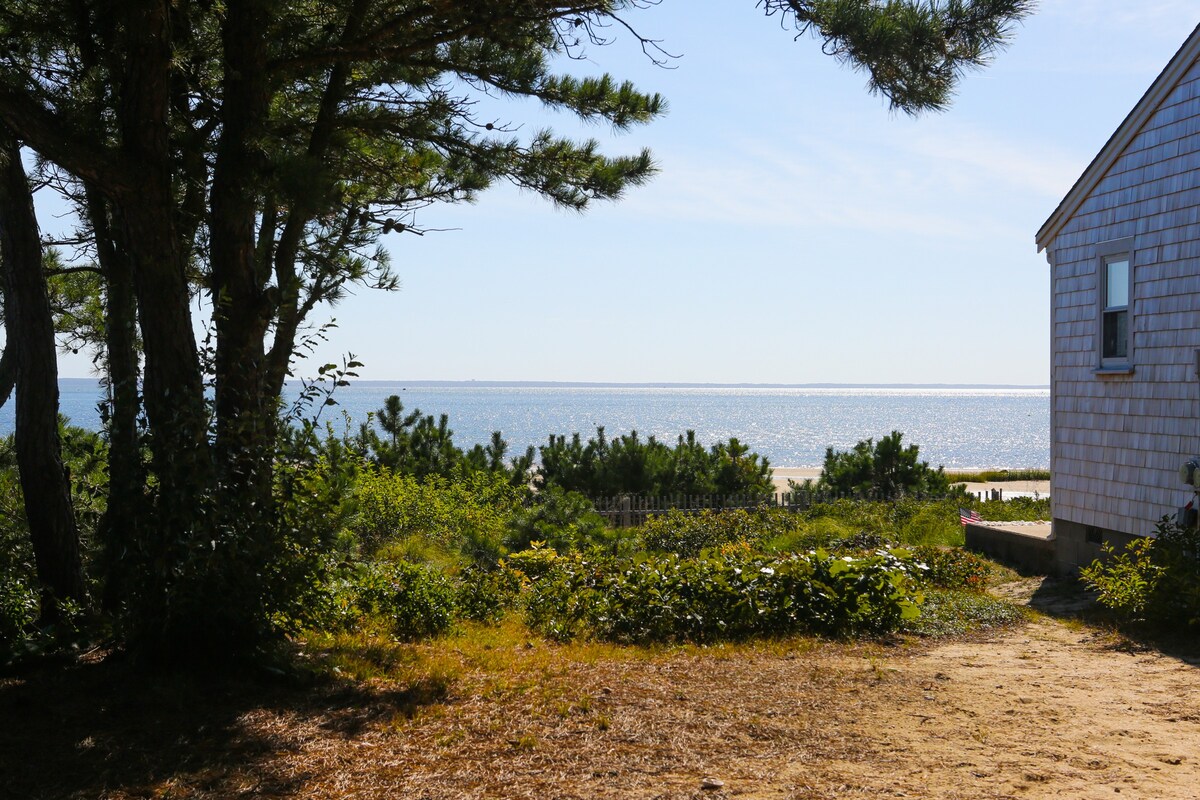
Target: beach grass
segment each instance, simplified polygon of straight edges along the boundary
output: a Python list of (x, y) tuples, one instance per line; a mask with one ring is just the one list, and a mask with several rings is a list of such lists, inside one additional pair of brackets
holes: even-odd
[(1027, 468), (1023, 469), (981, 470), (971, 471), (946, 471), (945, 475), (951, 483), (986, 483), (1016, 481), (1043, 481), (1050, 480), (1050, 473), (1048, 469)]

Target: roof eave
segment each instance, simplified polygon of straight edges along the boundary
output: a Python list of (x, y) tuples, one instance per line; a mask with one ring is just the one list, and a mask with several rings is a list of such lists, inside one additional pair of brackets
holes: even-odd
[(1035, 236), (1039, 252), (1048, 247), (1061, 229), (1074, 214), (1157, 110), (1160, 105), (1200, 56), (1200, 25), (1198, 25), (1092, 161)]

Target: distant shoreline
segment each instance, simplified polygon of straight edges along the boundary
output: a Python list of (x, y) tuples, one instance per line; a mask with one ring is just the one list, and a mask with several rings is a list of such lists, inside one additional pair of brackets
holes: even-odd
[(698, 383), (676, 382), (594, 382), (572, 381), (487, 381), (387, 380), (355, 380), (352, 385), (367, 386), (399, 386), (423, 388), (593, 388), (736, 389), (897, 389), (990, 390), (1050, 390), (1050, 385), (914, 383), (882, 384), (866, 384), (808, 383), (797, 384), (777, 383)]
[[(395, 379), (361, 380), (352, 380), (352, 386), (374, 387), (395, 386), (422, 388), (614, 388), (715, 389), (930, 389), (957, 390), (1050, 390), (1050, 385), (1002, 384), (902, 383), (744, 383), (682, 382), (620, 382), (552, 381), (430, 380), (409, 380)], [(60, 382), (69, 382), (98, 384), (99, 378), (77, 377), (61, 377)], [(302, 381), (295, 379), (286, 382), (291, 385), (297, 385)]]

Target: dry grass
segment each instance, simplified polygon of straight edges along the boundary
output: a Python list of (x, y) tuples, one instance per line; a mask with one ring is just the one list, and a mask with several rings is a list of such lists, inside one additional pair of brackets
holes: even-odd
[[(514, 621), (495, 628), (471, 626), (433, 643), (410, 645), (364, 636), (316, 637), (296, 645), (301, 677), (212, 681), (144, 676), (116, 658), (96, 657), (0, 682), (0, 797), (7, 798), (393, 798), (441, 800), (472, 798), (817, 798), (934, 797), (964, 800), (1018, 796), (1107, 797), (1124, 788), (1132, 797), (1195, 798), (1200, 720), (1186, 699), (1200, 693), (1200, 661), (1148, 648), (1117, 648), (1111, 634), (1044, 618), (1027, 625), (931, 643), (894, 640), (848, 645), (803, 638), (709, 647), (630, 648), (599, 644), (553, 645), (536, 638)], [(709, 776), (723, 782), (718, 789), (701, 788)]]
[(316, 677), (304, 686), (250, 679), (208, 683), (194, 677), (148, 678), (114, 659), (99, 659), (0, 683), (0, 717), (7, 721), (0, 731), (0, 796), (16, 798), (134, 798), (319, 797), (326, 798), (721, 797), (729, 790), (701, 790), (705, 776), (719, 776), (728, 786), (752, 786), (777, 773), (782, 763), (862, 758), (860, 749), (828, 723), (852, 710), (860, 690), (896, 678), (882, 666), (891, 646), (843, 645), (801, 639), (732, 646), (645, 649), (592, 644), (558, 646), (531, 639), (523, 627), (512, 622), (499, 628), (471, 627), (438, 642), (412, 646), (354, 637), (324, 638), (306, 643), (300, 656)]

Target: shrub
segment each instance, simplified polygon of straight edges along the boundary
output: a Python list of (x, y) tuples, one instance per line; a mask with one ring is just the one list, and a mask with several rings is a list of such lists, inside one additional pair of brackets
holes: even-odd
[(413, 640), (437, 635), (449, 629), (454, 618), (456, 593), (451, 581), (440, 572), (412, 564), (388, 562), (368, 562), (357, 566), (350, 587), (354, 608), (359, 618), (376, 617), (384, 620), (393, 634), (402, 640)]
[(535, 479), (539, 488), (554, 486), (595, 497), (612, 496), (630, 493), (662, 496), (716, 494), (721, 495), (768, 495), (774, 492), (769, 463), (735, 438), (707, 449), (697, 441), (693, 430), (679, 436), (674, 449), (652, 437), (642, 440), (635, 431), (611, 440), (606, 435), (603, 427), (597, 427), (596, 436), (584, 444), (578, 432), (571, 436), (551, 435), (547, 444), (540, 448), (541, 461)]
[(412, 536), (422, 537), (450, 552), (458, 552), (475, 561), (494, 564), (502, 553), (501, 545), (509, 517), (520, 504), (521, 490), (509, 486), (502, 476), (479, 472), (454, 481), (438, 477), (420, 479), (410, 476), (392, 474), (386, 470), (370, 470), (361, 475), (356, 491), (357, 513), (348, 526), (359, 541), (362, 554), (370, 558), (383, 543), (402, 540)]
[(882, 551), (858, 558), (839, 557), (821, 550), (778, 558), (738, 554), (686, 558), (673, 554), (641, 555), (633, 559), (589, 561), (579, 556), (557, 560), (553, 568), (533, 583), (526, 607), (529, 626), (552, 638), (567, 639), (582, 635), (622, 642), (704, 641), (807, 631), (838, 636), (891, 630), (918, 612), (919, 599), (910, 570), (909, 553)]
[(828, 519), (835, 520), (855, 533), (867, 532), (887, 536), (894, 536), (896, 527), (891, 517), (894, 504), (884, 502), (847, 499), (841, 499), (833, 501), (815, 503), (802, 513), (806, 520)]
[(1165, 516), (1157, 525), (1155, 538), (1134, 539), (1120, 554), (1110, 545), (1104, 546), (1105, 558), (1094, 562), (1080, 572), (1089, 587), (1099, 592), (1099, 602), (1129, 621), (1147, 621), (1166, 628), (1200, 627), (1200, 532), (1195, 528), (1182, 528)]
[(676, 553), (682, 555), (696, 555), (705, 550), (732, 543), (745, 542), (757, 548), (762, 542), (794, 532), (803, 520), (790, 512), (781, 509), (764, 508), (752, 511), (742, 509), (708, 510), (690, 513), (671, 508), (665, 515), (652, 515), (638, 531), (643, 547), (650, 551)]
[[(792, 553), (803, 552), (819, 547), (831, 548), (836, 543), (854, 536), (853, 530), (835, 519), (822, 517), (807, 521), (801, 521), (798, 527), (773, 537), (764, 544), (764, 551), (772, 553)], [(876, 535), (875, 543), (859, 549), (873, 549), (883, 543)]]
[(511, 554), (506, 557), (504, 564), (530, 578), (541, 578), (557, 567), (559, 559), (557, 552), (551, 548), (545, 548), (543, 542), (534, 542), (528, 550)]
[(534, 541), (543, 542), (560, 553), (576, 549), (586, 550), (593, 546), (609, 549), (618, 547), (623, 537), (619, 532), (608, 527), (602, 517), (596, 513), (591, 501), (582, 494), (552, 486), (539, 493), (528, 507), (515, 510), (509, 520), (503, 544), (511, 551), (527, 550)]
[(875, 442), (872, 438), (858, 442), (851, 451), (837, 451), (828, 447), (818, 485), (819, 490), (892, 498), (907, 494), (923, 494), (941, 496), (949, 492), (950, 487), (942, 468), (931, 469), (926, 461), (919, 461), (919, 445), (903, 447), (901, 442), (903, 434), (897, 430)]
[(21, 653), (30, 639), (30, 633), (37, 618), (39, 610), (38, 595), (25, 581), (17, 577), (5, 575), (0, 582), (0, 665), (9, 662)]
[(1038, 498), (1021, 496), (1003, 500), (970, 501), (969, 505), (980, 513), (985, 520), (996, 521), (1027, 521), (1048, 520), (1052, 518), (1051, 509), (1051, 500), (1048, 496)]
[(487, 570), (472, 566), (460, 573), (457, 588), (456, 602), (459, 617), (480, 622), (495, 622), (516, 605), (524, 582), (524, 574), (502, 563), (497, 569)]
[(974, 591), (983, 591), (991, 574), (991, 564), (985, 559), (967, 550), (957, 547), (919, 546), (912, 551), (918, 561), (926, 566), (921, 576), (925, 583), (941, 588)]

